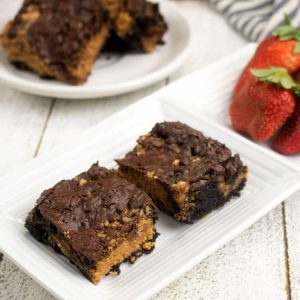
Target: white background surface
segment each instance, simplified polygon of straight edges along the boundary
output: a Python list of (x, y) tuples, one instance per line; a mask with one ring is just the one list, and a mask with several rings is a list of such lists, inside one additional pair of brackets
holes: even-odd
[[(176, 2), (192, 24), (194, 37), (192, 53), (186, 65), (177, 73), (152, 87), (133, 93), (104, 100), (94, 100), (74, 102), (56, 99), (38, 99), (34, 96), (23, 94), (0, 85), (0, 175), (4, 175), (35, 156), (50, 149), (63, 142), (69, 141), (89, 127), (131, 103), (167, 84), (172, 80), (228, 55), (247, 43), (227, 25), (225, 20), (204, 1), (190, 0)], [(154, 299), (271, 299), (300, 299), (300, 257), (298, 253), (300, 242), (300, 207), (299, 194), (292, 197), (227, 245), (188, 272), (181, 278), (160, 292)], [(49, 300), (54, 298), (14, 266), (5, 256), (0, 263), (0, 299), (42, 299)]]

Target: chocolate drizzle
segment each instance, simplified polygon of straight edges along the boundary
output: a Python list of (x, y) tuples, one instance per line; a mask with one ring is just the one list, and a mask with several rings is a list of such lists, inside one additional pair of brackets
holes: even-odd
[(129, 167), (146, 173), (151, 172), (163, 182), (170, 186), (178, 182), (183, 181), (189, 184), (191, 191), (196, 190), (212, 182), (220, 182), (231, 183), (240, 170), (244, 167), (238, 155), (232, 155), (231, 151), (223, 144), (210, 138), (206, 138), (202, 133), (193, 129), (186, 125), (179, 122), (163, 122), (155, 125), (149, 135), (143, 136), (138, 140), (138, 145), (135, 150), (127, 154), (124, 158), (116, 161), (122, 166)]
[(49, 64), (62, 68), (65, 66), (76, 67), (80, 58), (81, 50), (93, 36), (99, 32), (104, 22), (106, 22), (106, 14), (101, 10), (101, 6), (99, 0), (50, 0), (46, 1), (40, 0), (26, 0), (20, 13), (16, 18), (14, 25), (11, 31), (12, 36), (19, 26), (23, 26), (22, 14), (31, 10), (38, 12), (39, 16), (37, 20), (31, 25), (28, 31), (28, 40), (31, 47), (32, 51), (38, 55)]
[(131, 28), (125, 34), (119, 35), (117, 26), (113, 26), (113, 29), (105, 47), (105, 50), (119, 52), (143, 52), (146, 50), (143, 44), (143, 39), (150, 37), (155, 37), (157, 44), (164, 44), (163, 39), (162, 39), (168, 27), (163, 17), (159, 11), (159, 4), (148, 2), (144, 0), (120, 0), (118, 3), (120, 13), (126, 13), (132, 18), (133, 22)]
[(136, 23), (135, 27), (136, 32), (143, 36), (147, 36), (160, 35), (160, 39), (165, 32), (167, 27), (167, 26), (162, 16), (159, 11), (159, 7), (157, 3), (153, 3), (145, 1), (137, 0), (126, 0), (124, 6), (126, 11), (132, 16)]
[(64, 180), (55, 185), (52, 189), (44, 191), (38, 201), (38, 208), (42, 216), (51, 222), (60, 232), (69, 231), (77, 231), (90, 228), (97, 227), (99, 223), (120, 221), (126, 214), (135, 209), (140, 210), (146, 205), (152, 205), (151, 199), (147, 195), (125, 180), (115, 175), (112, 171), (93, 165), (88, 172), (80, 174), (76, 179), (68, 180)]

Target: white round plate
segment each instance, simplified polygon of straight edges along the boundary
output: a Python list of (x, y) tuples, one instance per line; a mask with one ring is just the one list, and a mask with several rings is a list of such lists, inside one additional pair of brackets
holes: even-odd
[[(160, 2), (161, 11), (167, 21), (169, 28), (167, 33), (164, 38), (166, 44), (158, 47), (154, 53), (150, 54), (126, 54), (122, 55), (110, 54), (104, 54), (97, 60), (87, 81), (83, 86), (72, 86), (53, 80), (49, 80), (41, 79), (36, 75), (29, 72), (18, 70), (11, 65), (6, 58), (2, 50), (0, 52), (0, 81), (8, 86), (33, 94), (44, 96), (59, 98), (78, 99), (97, 98), (121, 94), (135, 90), (152, 84), (168, 76), (182, 65), (188, 56), (191, 42), (191, 33), (189, 25), (187, 21), (176, 7), (176, 5), (165, 1)], [(13, 17), (20, 5), (20, 0), (1, 0), (0, 7), (0, 25), (2, 29), (8, 18)]]

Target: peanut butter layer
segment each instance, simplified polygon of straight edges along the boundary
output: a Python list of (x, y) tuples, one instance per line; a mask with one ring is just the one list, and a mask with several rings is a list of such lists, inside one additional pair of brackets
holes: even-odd
[(19, 65), (21, 64), (27, 68), (37, 73), (41, 76), (55, 78), (73, 84), (81, 84), (85, 82), (90, 72), (95, 59), (106, 41), (109, 33), (109, 29), (107, 13), (102, 10), (99, 0), (66, 0), (62, 1), (58, 0), (45, 1), (39, 0), (25, 0), (21, 9), (13, 21), (9, 22), (5, 27), (1, 35), (1, 44), (7, 54), (10, 61)]
[(172, 216), (180, 222), (191, 223), (213, 210), (221, 206), (244, 187), (247, 176), (247, 167), (243, 165), (239, 155), (232, 155), (231, 151), (223, 144), (215, 140), (206, 137), (200, 132), (195, 130), (184, 124), (177, 122), (164, 122), (155, 125), (150, 133), (140, 137), (134, 150), (130, 152), (122, 159), (117, 160), (120, 175), (132, 182), (149, 194), (159, 208)]
[(156, 208), (148, 195), (126, 180), (119, 177), (112, 171), (93, 165), (88, 171), (79, 175), (73, 179), (61, 181), (52, 188), (43, 192), (35, 207), (27, 217), (25, 226), (36, 239), (49, 245), (69, 258), (93, 283), (99, 282), (103, 276), (109, 273), (115, 274), (119, 272), (118, 266), (125, 261), (134, 262), (137, 256), (152, 251), (157, 234), (154, 226), (156, 219)]

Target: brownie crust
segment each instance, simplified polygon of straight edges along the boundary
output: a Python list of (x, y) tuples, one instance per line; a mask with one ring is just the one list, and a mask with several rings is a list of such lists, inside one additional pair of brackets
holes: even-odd
[(140, 137), (136, 147), (123, 158), (118, 160), (120, 175), (132, 182), (149, 194), (157, 206), (180, 222), (191, 223), (227, 202), (233, 195), (237, 195), (244, 187), (247, 177), (247, 168), (242, 162), (237, 154), (233, 155), (225, 145), (213, 139), (205, 137), (202, 133), (179, 122), (165, 122), (156, 124), (150, 133)]
[(97, 165), (93, 165), (90, 169), (71, 180), (63, 180), (50, 189), (43, 192), (35, 207), (29, 214), (26, 220), (25, 226), (34, 237), (39, 241), (47, 244), (66, 256), (94, 283), (99, 282), (103, 276), (109, 273), (114, 275), (119, 273), (119, 265), (125, 261), (134, 262), (142, 253), (148, 253), (152, 251), (157, 234), (154, 226), (156, 219), (157, 210), (149, 196), (127, 181), (117, 176), (114, 171), (110, 171)]
[(159, 4), (150, 2), (143, 0), (101, 0), (102, 5), (107, 11), (111, 19), (112, 29), (110, 36), (106, 44), (105, 49), (110, 51), (121, 52), (144, 52), (149, 53), (154, 51), (157, 45), (161, 45), (164, 44), (163, 37), (167, 30), (167, 25), (159, 10)]

